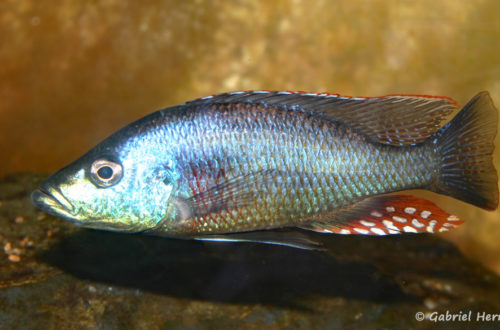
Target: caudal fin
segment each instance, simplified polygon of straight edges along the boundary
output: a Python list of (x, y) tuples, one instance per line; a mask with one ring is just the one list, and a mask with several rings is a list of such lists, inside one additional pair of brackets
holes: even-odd
[(498, 205), (498, 191), (497, 174), (492, 161), (492, 155), (494, 148), (493, 141), (496, 134), (498, 115), (488, 92), (480, 92), (459, 112), (455, 118), (437, 132), (431, 139), (439, 151), (441, 160), (441, 169), (439, 182), (435, 188), (436, 192), (447, 195), (488, 210), (495, 210)]

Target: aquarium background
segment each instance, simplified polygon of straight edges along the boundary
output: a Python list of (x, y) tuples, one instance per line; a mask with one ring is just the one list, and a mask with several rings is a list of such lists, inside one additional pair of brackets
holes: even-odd
[[(62, 167), (122, 126), (153, 111), (195, 98), (226, 91), (251, 89), (323, 91), (355, 96), (373, 96), (398, 93), (444, 95), (452, 97), (463, 105), (479, 91), (488, 90), (498, 108), (500, 104), (500, 2), (495, 0), (467, 1), (448, 0), (444, 1), (247, 1), (63, 1), (5, 0), (0, 3), (0, 141), (1, 158), (0, 176), (22, 172), (50, 173)], [(500, 213), (484, 211), (447, 197), (423, 193), (447, 210), (467, 220), (462, 227), (442, 236), (455, 242), (467, 256), (500, 274)], [(497, 135), (494, 161), (500, 169), (500, 141)]]

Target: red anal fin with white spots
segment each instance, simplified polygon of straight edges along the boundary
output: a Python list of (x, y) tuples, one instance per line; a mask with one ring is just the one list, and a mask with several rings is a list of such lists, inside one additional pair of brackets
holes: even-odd
[(447, 231), (456, 227), (464, 222), (458, 218), (444, 211), (433, 203), (427, 200), (409, 195), (390, 195), (388, 196), (380, 196), (374, 197), (356, 204), (350, 209), (336, 213), (336, 219), (332, 221), (312, 221), (301, 227), (301, 228), (323, 233), (350, 234), (375, 235), (401, 234), (404, 233), (434, 233)]

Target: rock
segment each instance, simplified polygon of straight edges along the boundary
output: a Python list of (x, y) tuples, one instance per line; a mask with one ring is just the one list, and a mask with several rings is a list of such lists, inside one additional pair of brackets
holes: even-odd
[[(477, 313), (499, 314), (500, 308), (500, 278), (477, 263), (467, 259), (450, 243), (432, 235), (408, 235), (389, 237), (360, 237), (306, 233), (324, 244), (329, 252), (310, 252), (292, 248), (246, 243), (210, 243), (80, 229), (50, 216), (44, 216), (30, 204), (29, 194), (44, 176), (31, 174), (9, 175), (0, 180), (0, 244), (8, 247), (0, 261), (0, 323), (5, 328), (36, 328), (42, 323), (48, 328), (162, 328), (182, 327), (205, 328), (347, 328), (428, 328), (432, 320), (417, 321), (417, 313), (432, 319), (432, 313), (471, 313), (474, 323)], [(10, 261), (9, 256), (15, 248), (19, 257), (17, 262)], [(482, 321), (485, 326), (495, 323)]]

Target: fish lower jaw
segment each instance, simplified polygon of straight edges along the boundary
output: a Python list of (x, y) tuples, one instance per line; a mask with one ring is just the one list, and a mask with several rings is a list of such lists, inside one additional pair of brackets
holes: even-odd
[(69, 221), (74, 222), (78, 221), (75, 211), (74, 207), (64, 198), (58, 198), (58, 196), (41, 190), (34, 190), (31, 195), (31, 199), (34, 205), (41, 210), (53, 216), (64, 219)]

